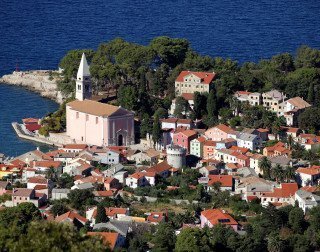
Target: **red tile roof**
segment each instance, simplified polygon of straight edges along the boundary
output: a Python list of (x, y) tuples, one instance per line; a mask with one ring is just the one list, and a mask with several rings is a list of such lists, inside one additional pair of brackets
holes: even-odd
[(238, 222), (233, 219), (229, 214), (219, 209), (209, 209), (201, 212), (201, 215), (205, 217), (212, 225), (222, 224), (227, 225), (238, 225)]
[(230, 149), (231, 150), (235, 151), (242, 154), (245, 154), (250, 150), (247, 148), (235, 146), (231, 146)]
[(216, 126), (215, 127), (224, 132), (230, 134), (234, 134), (235, 132), (232, 128), (224, 124), (220, 124)]
[(28, 131), (33, 132), (40, 129), (41, 127), (41, 125), (37, 124), (26, 124), (25, 126)]
[(302, 187), (299, 189), (309, 192), (313, 192), (311, 193), (319, 191), (320, 189), (316, 186), (304, 186), (306, 187)]
[(29, 178), (27, 182), (30, 183), (43, 184), (47, 184), (48, 182), (48, 181), (45, 177), (41, 176), (37, 176)]
[(31, 162), (31, 167), (44, 167), (48, 168), (52, 167), (55, 168), (59, 168), (62, 164), (62, 162), (58, 161), (33, 161), (35, 162)]
[(107, 245), (107, 243), (112, 251), (115, 249), (115, 248), (117, 240), (118, 240), (119, 234), (114, 232), (87, 232), (87, 235), (92, 236), (101, 236), (102, 239), (104, 244)]
[(65, 149), (81, 149), (83, 150), (87, 148), (87, 145), (85, 144), (67, 144), (62, 147)]
[(83, 223), (87, 222), (88, 220), (84, 217), (73, 211), (69, 211), (65, 213), (56, 217), (55, 220), (57, 222), (61, 222), (65, 221), (69, 219), (73, 221), (75, 220), (73, 219), (76, 219), (82, 222)]
[(160, 222), (166, 217), (164, 213), (162, 212), (151, 212), (151, 214), (147, 217), (147, 221), (155, 223), (159, 223)]
[(182, 93), (181, 97), (182, 96), (185, 100), (193, 100), (194, 98), (194, 94), (192, 93)]
[(309, 175), (316, 175), (320, 174), (320, 166), (313, 166), (309, 168), (301, 168), (303, 167), (298, 168), (296, 172), (299, 173), (301, 173)]
[(179, 132), (181, 134), (189, 138), (190, 137), (196, 136), (197, 134), (197, 132), (193, 130), (187, 129), (187, 130)]
[(25, 124), (38, 124), (39, 120), (38, 118), (25, 118), (21, 120), (23, 121), (22, 122)]
[(94, 191), (93, 194), (98, 197), (111, 197), (113, 196), (113, 192), (112, 190), (109, 190), (105, 191)]
[(208, 175), (209, 179), (208, 186), (210, 186), (214, 184), (216, 182), (220, 182), (222, 187), (232, 187), (233, 185), (233, 177), (230, 175)]
[(146, 169), (147, 172), (151, 172), (154, 173), (159, 174), (165, 171), (168, 171), (173, 167), (171, 166), (166, 162), (168, 161), (164, 161), (155, 165), (150, 168)]
[(209, 85), (214, 79), (216, 75), (215, 73), (203, 72), (184, 71), (183, 71), (179, 74), (179, 75), (176, 80), (178, 82), (184, 82), (184, 78), (188, 75), (192, 74), (198, 77), (199, 78), (201, 78), (201, 83), (203, 84), (207, 84)]
[(263, 194), (264, 197), (268, 197), (283, 198), (287, 198), (293, 196), (298, 189), (298, 187), (297, 183), (282, 183), (280, 188), (274, 188), (274, 191), (272, 192), (267, 192)]

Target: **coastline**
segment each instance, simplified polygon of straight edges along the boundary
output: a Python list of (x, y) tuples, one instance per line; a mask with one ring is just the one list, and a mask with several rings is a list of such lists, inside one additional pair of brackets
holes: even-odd
[(60, 104), (64, 101), (65, 98), (61, 92), (57, 88), (57, 81), (60, 79), (58, 71), (44, 70), (31, 70), (29, 71), (21, 71), (17, 72), (15, 71), (11, 74), (4, 75), (0, 79), (0, 83), (22, 87), (27, 89), (33, 92), (40, 94), (40, 96), (48, 98)]

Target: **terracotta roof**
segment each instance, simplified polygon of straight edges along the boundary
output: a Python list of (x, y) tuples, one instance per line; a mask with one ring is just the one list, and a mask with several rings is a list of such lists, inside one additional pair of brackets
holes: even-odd
[(107, 177), (104, 179), (104, 183), (110, 183), (114, 181), (114, 180), (118, 180), (115, 178), (111, 177)]
[(162, 119), (159, 121), (166, 123), (176, 123), (178, 120), (178, 118), (165, 118), (167, 119)]
[(65, 153), (65, 151), (60, 149), (52, 151), (46, 153), (46, 155), (50, 156), (52, 158), (61, 153)]
[(314, 192), (316, 192), (320, 190), (317, 186), (304, 186), (306, 187), (301, 187), (300, 189), (305, 191), (313, 193)]
[(76, 180), (82, 183), (96, 183), (100, 184), (98, 183), (103, 184), (104, 182), (104, 177), (98, 176), (90, 176), (82, 178), (78, 180)]
[(25, 124), (38, 124), (38, 123), (40, 119), (38, 118), (26, 118), (22, 119), (22, 122)]
[(10, 161), (10, 164), (17, 166), (24, 166), (27, 164), (19, 159), (14, 159), (16, 160)]
[(208, 186), (210, 186), (214, 184), (216, 182), (220, 182), (222, 187), (232, 187), (233, 185), (233, 177), (230, 175), (209, 175), (208, 177), (209, 179)]
[(31, 162), (31, 167), (44, 167), (48, 168), (52, 167), (55, 168), (59, 168), (61, 166), (62, 162), (58, 161), (33, 161), (35, 162)]
[(201, 83), (204, 84), (210, 84), (214, 79), (216, 75), (215, 73), (203, 72), (184, 71), (183, 71), (179, 74), (179, 75), (176, 80), (178, 82), (184, 82), (184, 78), (189, 75), (192, 74), (198, 77), (199, 78), (201, 78)]
[(236, 146), (232, 146), (231, 145), (230, 150), (243, 154), (245, 154), (250, 150), (248, 148), (240, 147)]
[(197, 135), (197, 132), (193, 130), (187, 129), (187, 130), (179, 132), (179, 134), (182, 134), (188, 137), (188, 138), (193, 136)]
[(251, 92), (245, 91), (237, 91), (236, 94), (244, 95), (248, 95), (252, 93)]
[(57, 222), (61, 222), (65, 221), (69, 219), (73, 221), (75, 219), (76, 219), (82, 222), (83, 223), (87, 222), (88, 220), (84, 217), (73, 211), (69, 211), (61, 215), (56, 217), (55, 220)]
[(238, 225), (238, 222), (233, 219), (229, 214), (219, 209), (209, 209), (201, 212), (201, 215), (205, 217), (212, 225), (222, 224), (227, 225)]
[(206, 138), (202, 136), (200, 138), (199, 136), (196, 140), (201, 143), (206, 141)]
[(300, 97), (295, 97), (293, 98), (292, 98), (286, 101), (287, 102), (291, 104), (296, 108), (301, 109), (308, 107), (312, 106), (311, 105)]
[(47, 184), (48, 182), (48, 181), (45, 177), (41, 176), (34, 176), (36, 177), (32, 177), (28, 179), (28, 183), (44, 184)]
[(220, 130), (229, 134), (234, 134), (235, 132), (233, 129), (228, 126), (223, 124), (220, 124), (214, 127), (217, 128)]
[(37, 124), (29, 124), (25, 125), (26, 129), (31, 132), (38, 130), (41, 128), (41, 125)]
[(104, 244), (107, 245), (107, 243), (112, 251), (115, 249), (115, 246), (119, 236), (119, 233), (111, 232), (87, 232), (87, 235), (92, 236), (101, 236), (102, 239)]
[(65, 149), (82, 149), (82, 150), (87, 148), (87, 145), (85, 144), (67, 144), (62, 147)]
[(298, 168), (296, 172), (299, 173), (307, 174), (308, 175), (312, 175), (312, 176), (320, 174), (320, 167), (318, 166), (313, 166), (309, 168), (301, 168), (303, 167)]
[(194, 98), (194, 94), (192, 93), (182, 93), (181, 96), (186, 100), (193, 100)]
[(93, 194), (98, 197), (111, 197), (113, 196), (113, 192), (112, 190), (109, 190), (105, 191), (94, 191)]
[(210, 146), (215, 147), (217, 142), (215, 141), (210, 140), (206, 140), (204, 143), (204, 146)]
[(177, 122), (177, 124), (191, 124), (192, 122), (192, 120), (190, 119), (178, 119)]
[(171, 166), (165, 161), (162, 162), (155, 165), (150, 168), (146, 169), (147, 172), (150, 172), (158, 174), (162, 173), (164, 171), (169, 170), (173, 167)]
[(26, 197), (30, 197), (30, 196), (34, 190), (33, 189), (21, 188), (15, 188), (12, 194), (14, 196)]
[(155, 223), (159, 223), (160, 222), (165, 218), (165, 214), (162, 212), (151, 212), (151, 214), (147, 217), (147, 221)]
[(137, 172), (128, 176), (129, 178), (132, 177), (132, 178), (139, 179), (146, 176), (151, 177), (155, 177), (156, 174), (153, 172)]
[[(126, 215), (128, 210), (125, 208), (108, 207), (105, 207), (106, 215), (110, 217), (114, 217), (119, 214)], [(97, 214), (97, 207), (95, 207), (92, 215), (93, 218), (96, 218)]]
[(283, 198), (287, 198), (293, 196), (298, 189), (298, 187), (297, 183), (282, 183), (280, 188), (274, 188), (274, 191), (272, 192), (267, 192), (262, 195), (265, 197), (270, 197)]
[(292, 133), (296, 133), (301, 129), (297, 128), (289, 127), (287, 131), (288, 132)]
[(75, 100), (75, 101), (70, 102), (66, 105), (73, 109), (73, 110), (97, 116), (110, 116), (122, 108), (108, 104), (106, 104), (90, 100), (86, 100), (82, 101)]
[(41, 190), (48, 189), (47, 185), (39, 185), (39, 184), (35, 186), (34, 189), (35, 190)]

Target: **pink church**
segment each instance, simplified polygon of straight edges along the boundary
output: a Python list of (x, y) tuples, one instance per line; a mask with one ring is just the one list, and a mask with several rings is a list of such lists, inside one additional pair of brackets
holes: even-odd
[(118, 146), (134, 144), (134, 113), (123, 108), (90, 100), (91, 96), (91, 85), (89, 68), (84, 54), (83, 53), (77, 76), (76, 96), (77, 100), (70, 102), (66, 105), (67, 135), (77, 143), (85, 143), (90, 145), (107, 146)]

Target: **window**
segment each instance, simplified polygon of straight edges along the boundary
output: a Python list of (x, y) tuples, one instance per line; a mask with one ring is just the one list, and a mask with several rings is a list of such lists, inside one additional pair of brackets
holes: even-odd
[(80, 118), (79, 117), (79, 112), (76, 112), (76, 119)]
[(98, 117), (96, 117), (96, 124), (98, 124)]
[(81, 90), (81, 85), (78, 85), (78, 90)]
[(90, 120), (89, 119), (89, 115), (86, 115), (86, 121)]

